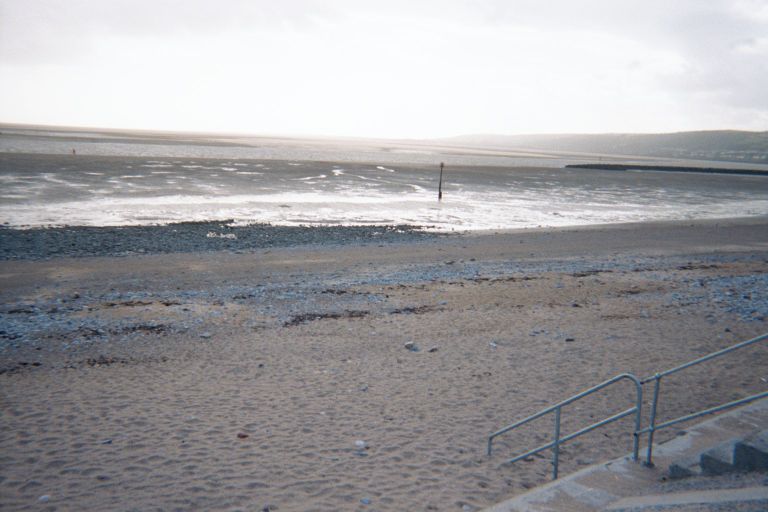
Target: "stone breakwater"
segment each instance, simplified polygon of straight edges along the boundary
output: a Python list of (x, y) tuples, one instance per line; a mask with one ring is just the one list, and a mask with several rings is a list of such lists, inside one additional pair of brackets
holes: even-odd
[(39, 259), (59, 257), (121, 256), (136, 254), (153, 254), (228, 251), (236, 252), (277, 247), (287, 247), (318, 244), (322, 245), (407, 242), (432, 239), (442, 235), (426, 231), (421, 226), (403, 225), (337, 226), (275, 226), (267, 224), (233, 225), (231, 220), (212, 222), (191, 222), (163, 225), (112, 227), (96, 227), (74, 226), (24, 229), (0, 228), (0, 260)]

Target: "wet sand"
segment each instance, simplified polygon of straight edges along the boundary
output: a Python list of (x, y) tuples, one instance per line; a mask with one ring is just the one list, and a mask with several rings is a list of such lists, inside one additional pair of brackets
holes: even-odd
[[(0, 262), (1, 336), (0, 499), (4, 509), (109, 510), (478, 510), (548, 480), (548, 460), (503, 464), (505, 458), (547, 440), (552, 419), (541, 420), (532, 428), (500, 438), (493, 457), (483, 454), (488, 433), (593, 384), (626, 370), (641, 377), (766, 331), (768, 275), (768, 220), (737, 220), (626, 225), (461, 235), (414, 242), (314, 245), (246, 251)], [(768, 354), (757, 346), (720, 363), (703, 366), (665, 382), (661, 414), (664, 419), (766, 389)], [(630, 420), (573, 441), (561, 453), (561, 472), (625, 453), (631, 448)], [(563, 431), (571, 431), (631, 405), (631, 390), (621, 387), (565, 409)]]

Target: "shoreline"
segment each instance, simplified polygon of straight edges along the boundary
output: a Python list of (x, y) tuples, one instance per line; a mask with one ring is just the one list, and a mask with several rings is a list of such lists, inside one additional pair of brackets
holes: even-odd
[(288, 226), (265, 224), (231, 225), (232, 220), (172, 223), (160, 225), (130, 226), (75, 226), (16, 228), (0, 226), (0, 261), (42, 260), (56, 258), (123, 257), (154, 254), (183, 254), (229, 252), (244, 254), (265, 250), (305, 246), (314, 247), (337, 246), (351, 248), (360, 245), (394, 246), (438, 241), (444, 239), (485, 239), (523, 235), (539, 236), (549, 233), (584, 233), (635, 230), (677, 230), (757, 226), (768, 225), (768, 216), (673, 220), (560, 226), (505, 229), (457, 231), (448, 232), (428, 230), (426, 226), (408, 225), (334, 225)]

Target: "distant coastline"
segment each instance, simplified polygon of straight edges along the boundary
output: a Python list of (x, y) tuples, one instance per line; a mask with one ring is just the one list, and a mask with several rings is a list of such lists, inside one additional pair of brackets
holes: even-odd
[(565, 168), (579, 169), (629, 171), (635, 170), (648, 171), (671, 172), (703, 173), (716, 174), (726, 174), (748, 176), (768, 176), (768, 171), (763, 170), (751, 169), (715, 168), (710, 167), (704, 168), (698, 167), (676, 166), (641, 165), (631, 164), (611, 164), (594, 163), (590, 164), (570, 164), (565, 166)]

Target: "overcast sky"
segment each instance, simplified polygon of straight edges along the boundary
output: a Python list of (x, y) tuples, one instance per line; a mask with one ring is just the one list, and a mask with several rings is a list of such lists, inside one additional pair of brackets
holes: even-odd
[(768, 0), (372, 0), (0, 0), (0, 122), (272, 134), (395, 137), (433, 137), (478, 133), (653, 132), (725, 128), (768, 131)]

